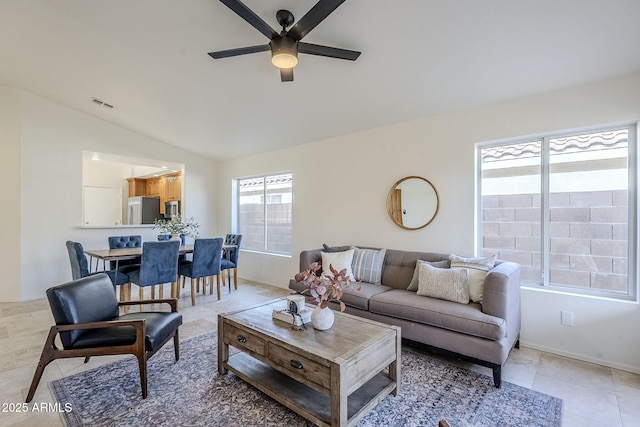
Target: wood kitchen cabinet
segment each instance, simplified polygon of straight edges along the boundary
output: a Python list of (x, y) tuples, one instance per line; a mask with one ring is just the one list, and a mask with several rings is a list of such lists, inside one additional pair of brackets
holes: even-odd
[(129, 197), (143, 196), (147, 196), (146, 189), (146, 179), (138, 178), (128, 178), (129, 188)]
[(147, 179), (146, 182), (146, 196), (153, 197), (160, 197), (161, 190), (160, 187), (160, 178), (153, 178), (151, 179)]

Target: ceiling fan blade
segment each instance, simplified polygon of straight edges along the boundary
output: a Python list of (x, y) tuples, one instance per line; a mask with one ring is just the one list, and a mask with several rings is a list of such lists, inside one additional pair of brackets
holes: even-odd
[(225, 50), (212, 52), (207, 53), (213, 58), (218, 59), (230, 57), (266, 51), (270, 51), (270, 47), (269, 43), (264, 45), (252, 46)]
[(293, 75), (293, 68), (289, 68), (291, 69), (280, 69), (281, 78), (281, 82), (289, 82), (294, 80)]
[(319, 0), (317, 4), (315, 5), (301, 18), (288, 30), (287, 35), (297, 40), (299, 40), (304, 37), (339, 6), (346, 0)]
[(279, 34), (263, 20), (244, 4), (239, 0), (219, 0), (224, 4), (251, 25), (263, 34), (270, 39), (271, 39)]
[(340, 59), (351, 60), (353, 61), (357, 59), (361, 53), (361, 52), (332, 47), (313, 44), (303, 42), (299, 42), (298, 47), (298, 52), (302, 53), (315, 55), (329, 57)]

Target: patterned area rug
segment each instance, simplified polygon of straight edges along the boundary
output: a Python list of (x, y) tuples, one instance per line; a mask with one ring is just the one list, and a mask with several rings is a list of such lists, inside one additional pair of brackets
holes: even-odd
[[(181, 342), (179, 363), (174, 363), (173, 347), (170, 343), (148, 361), (148, 398), (142, 400), (136, 359), (131, 357), (50, 383), (51, 390), (62, 407), (69, 402), (73, 411), (61, 414), (67, 426), (274, 426), (310, 426), (314, 425), (268, 397), (230, 373), (222, 377), (217, 371), (217, 336), (214, 331)], [(503, 381), (502, 389), (494, 388), (490, 377), (464, 369), (410, 350), (402, 349), (401, 394), (387, 397), (359, 422), (358, 426), (437, 426), (439, 419), (446, 419), (452, 427), (463, 426), (560, 426), (562, 400)]]

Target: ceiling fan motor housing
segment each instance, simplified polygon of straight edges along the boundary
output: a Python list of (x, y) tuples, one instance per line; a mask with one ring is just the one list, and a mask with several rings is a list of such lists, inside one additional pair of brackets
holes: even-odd
[(286, 35), (273, 38), (270, 43), (272, 54), (272, 63), (277, 67), (287, 69), (295, 67), (298, 62), (298, 41)]

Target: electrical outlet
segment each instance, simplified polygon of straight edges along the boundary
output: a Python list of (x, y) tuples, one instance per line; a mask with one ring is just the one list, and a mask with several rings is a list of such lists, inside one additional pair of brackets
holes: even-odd
[(568, 326), (573, 326), (574, 322), (573, 316), (573, 312), (563, 311), (561, 311), (561, 325)]

